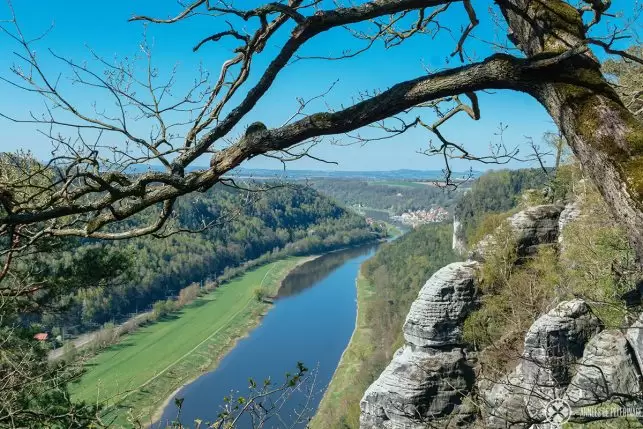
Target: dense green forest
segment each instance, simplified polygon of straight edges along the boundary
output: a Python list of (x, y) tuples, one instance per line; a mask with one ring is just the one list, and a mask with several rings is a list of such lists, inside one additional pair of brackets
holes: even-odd
[[(75, 252), (83, 252), (90, 248), (101, 246), (111, 254), (119, 254), (130, 263), (126, 275), (121, 275), (113, 285), (78, 290), (72, 297), (67, 297), (68, 311), (44, 316), (43, 320), (47, 326), (66, 325), (80, 331), (148, 308), (154, 302), (176, 294), (181, 289), (192, 283), (215, 278), (222, 274), (227, 274), (247, 261), (262, 257), (310, 254), (364, 243), (379, 238), (383, 232), (367, 225), (364, 219), (346, 210), (312, 189), (302, 186), (288, 186), (252, 194), (228, 187), (219, 185), (205, 193), (190, 195), (177, 202), (175, 227), (196, 230), (215, 221), (214, 226), (199, 233), (179, 233), (162, 239), (149, 236), (124, 242), (102, 243), (84, 242)], [(62, 268), (72, 262), (73, 253), (64, 252), (56, 264)]]
[(363, 207), (390, 211), (393, 215), (400, 214), (406, 211), (412, 210), (427, 209), (434, 206), (451, 207), (460, 195), (461, 191), (450, 191), (430, 185), (407, 181), (369, 181), (350, 179), (314, 179), (310, 184), (313, 188), (347, 206), (352, 207)]
[(518, 205), (520, 196), (525, 189), (542, 189), (550, 179), (541, 169), (522, 169), (520, 170), (507, 170), (490, 172), (482, 176), (474, 182), (471, 188), (458, 202), (455, 207), (454, 214), (461, 223), (460, 237), (470, 244), (480, 223), (489, 214), (505, 212), (512, 209)]

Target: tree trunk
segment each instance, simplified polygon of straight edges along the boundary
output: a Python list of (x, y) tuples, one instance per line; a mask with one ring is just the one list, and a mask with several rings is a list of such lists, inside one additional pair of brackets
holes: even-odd
[[(559, 83), (535, 84), (531, 94), (541, 102), (558, 126), (586, 172), (596, 185), (617, 220), (628, 230), (630, 239), (636, 250), (639, 258), (643, 258), (643, 126), (623, 104), (603, 76), (597, 59), (588, 51), (577, 55), (562, 66), (577, 79), (577, 84)], [(560, 55), (585, 44), (585, 30), (579, 12), (562, 0), (504, 0), (500, 4), (512, 32), (511, 36), (521, 50), (529, 57)]]
[(616, 218), (628, 230), (631, 242), (636, 247), (639, 258), (643, 257), (643, 127), (621, 103), (591, 90), (563, 85), (546, 85), (539, 90), (538, 97), (562, 131), (574, 153), (580, 161), (583, 168), (596, 185)]

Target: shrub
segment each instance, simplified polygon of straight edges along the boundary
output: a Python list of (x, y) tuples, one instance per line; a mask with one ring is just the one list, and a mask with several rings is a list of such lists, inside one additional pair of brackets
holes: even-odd
[(63, 347), (62, 358), (65, 362), (69, 363), (75, 361), (78, 355), (78, 351), (74, 343), (70, 341), (68, 341), (64, 343)]
[(141, 324), (145, 323), (145, 319), (144, 314), (130, 319), (125, 322), (121, 325), (119, 335), (124, 335), (136, 331), (141, 325)]
[(254, 295), (257, 300), (258, 301), (263, 302), (270, 294), (267, 288), (263, 287), (259, 287), (254, 290)]
[(635, 262), (635, 253), (628, 243), (626, 231), (614, 222), (606, 206), (597, 191), (590, 189), (582, 196), (581, 207), (582, 216), (571, 222), (564, 228), (561, 255), (565, 278), (565, 293), (586, 299), (596, 314), (609, 327), (620, 327), (628, 311), (622, 297), (627, 292), (636, 288), (636, 282), (642, 273)]
[(486, 369), (485, 377), (493, 379), (514, 364), (521, 353), (525, 333), (536, 319), (548, 310), (549, 305), (559, 296), (562, 278), (556, 250), (553, 246), (542, 246), (536, 255), (516, 266), (517, 259), (515, 239), (510, 229), (501, 227), (494, 236), (494, 240), (487, 250), (486, 259), (481, 270), (483, 296), (481, 307), (466, 319), (463, 330), (463, 338), (475, 348), (483, 351), (480, 356), (481, 363)]
[(568, 200), (573, 199), (578, 190), (579, 187), (584, 187), (583, 183), (579, 180), (582, 178), (582, 172), (580, 166), (577, 162), (571, 162), (567, 164), (561, 165), (556, 172), (556, 176), (553, 179), (550, 184), (554, 201), (561, 200)]
[(492, 239), (488, 242), (485, 255), (486, 262), (482, 265), (481, 274), (481, 279), (483, 290), (487, 293), (493, 293), (505, 287), (513, 272), (518, 258), (517, 251), (517, 242), (513, 231), (509, 225), (505, 222), (495, 229)]
[(470, 236), (467, 238), (467, 242), (474, 245), (484, 239), (487, 235), (494, 234), (497, 229), (503, 224), (508, 217), (517, 212), (518, 209), (501, 213), (489, 213), (484, 216)]
[(550, 203), (551, 201), (548, 196), (544, 189), (529, 189), (525, 190), (521, 197), (518, 207), (521, 209)]
[(166, 300), (157, 301), (153, 306), (153, 312), (155, 319), (159, 319), (164, 317), (164, 316), (168, 315), (177, 309), (176, 304), (174, 301), (169, 298)]
[(192, 302), (198, 298), (200, 291), (200, 284), (194, 283), (180, 290), (177, 305), (180, 308)]
[(96, 332), (94, 339), (92, 343), (92, 347), (96, 349), (100, 349), (105, 348), (113, 344), (117, 341), (119, 334), (114, 323), (109, 322), (104, 324), (102, 329)]

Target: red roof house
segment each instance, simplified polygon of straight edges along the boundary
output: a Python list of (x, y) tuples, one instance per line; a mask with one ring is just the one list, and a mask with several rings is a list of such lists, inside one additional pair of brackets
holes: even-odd
[(47, 341), (49, 337), (49, 335), (50, 334), (42, 332), (44, 333), (38, 333), (34, 335), (34, 339), (35, 339), (38, 341)]

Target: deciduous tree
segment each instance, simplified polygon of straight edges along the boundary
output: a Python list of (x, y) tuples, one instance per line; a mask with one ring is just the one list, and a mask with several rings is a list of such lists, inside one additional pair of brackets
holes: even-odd
[[(229, 1), (196, 0), (171, 19), (135, 15), (132, 20), (168, 26), (200, 14), (210, 15), (217, 32), (195, 40), (194, 51), (229, 38), (239, 43), (232, 57), (222, 64), (220, 75), (211, 82), (206, 74), (199, 75), (185, 96), (170, 98), (171, 81), (163, 83), (151, 64), (147, 78), (138, 77), (126, 64), (115, 65), (97, 57), (104, 70), (96, 72), (87, 65), (57, 56), (69, 69), (78, 85), (102, 89), (118, 106), (114, 113), (89, 112), (72, 102), (43, 68), (31, 47), (34, 42), (21, 32), (16, 17), (2, 28), (22, 49), (10, 83), (42, 95), (50, 106), (43, 115), (28, 117), (3, 115), (12, 120), (46, 125), (45, 132), (59, 147), (49, 162), (25, 166), (24, 179), (2, 183), (0, 233), (19, 245), (45, 235), (122, 239), (155, 232), (164, 227), (178, 196), (208, 188), (218, 182), (231, 183), (224, 175), (246, 160), (259, 155), (278, 156), (285, 160), (312, 155), (295, 149), (302, 144), (376, 124), (389, 133), (397, 134), (422, 125), (436, 136), (427, 153), (493, 163), (513, 155), (511, 151), (479, 156), (442, 135), (439, 126), (461, 110), (476, 120), (481, 115), (475, 92), (496, 89), (509, 89), (530, 94), (545, 107), (619, 219), (633, 231), (643, 231), (643, 181), (641, 177), (642, 123), (626, 108), (601, 71), (600, 64), (592, 49), (597, 48), (641, 63), (636, 54), (616, 49), (616, 42), (629, 36), (640, 10), (634, 10), (631, 21), (615, 26), (609, 34), (596, 34), (600, 23), (613, 18), (609, 2), (584, 0), (578, 8), (563, 0), (501, 0), (482, 6), (467, 0), (376, 0), (347, 4), (297, 0), (268, 3), (250, 10)], [(457, 30), (441, 26), (444, 11), (460, 7), (465, 21), (452, 51), (463, 65), (403, 81), (347, 107), (330, 112), (306, 113), (307, 102), (302, 100), (300, 108), (285, 125), (269, 129), (257, 122), (238, 138), (231, 132), (269, 91), (285, 67), (298, 58), (301, 46), (333, 29), (343, 27), (366, 43), (365, 49), (395, 45), (423, 33)], [(498, 19), (508, 32), (502, 51), (479, 61), (469, 60), (468, 49), (485, 7), (491, 8), (487, 19)], [(159, 213), (154, 223), (133, 228), (123, 221), (139, 211), (154, 207)], [(281, 32), (288, 36), (263, 69), (254, 62), (268, 43), (276, 43)], [(127, 144), (116, 148), (84, 137), (87, 130), (120, 137)], [(153, 160), (162, 163), (164, 170), (135, 175), (126, 173)], [(137, 118), (151, 123), (148, 132), (138, 136), (129, 125)], [(437, 109), (439, 119), (431, 125), (422, 120), (421, 107)], [(210, 168), (190, 171), (196, 160), (207, 153), (211, 156)], [(36, 196), (22, 191), (35, 183), (46, 182)], [(632, 237), (643, 250), (641, 233)], [(152, 61), (148, 46), (142, 45), (148, 61)], [(385, 120), (392, 117), (398, 118), (395, 126)], [(339, 56), (356, 56), (359, 51)]]

